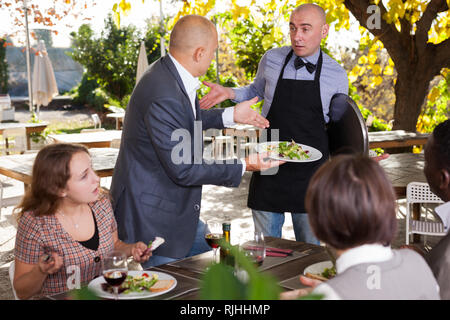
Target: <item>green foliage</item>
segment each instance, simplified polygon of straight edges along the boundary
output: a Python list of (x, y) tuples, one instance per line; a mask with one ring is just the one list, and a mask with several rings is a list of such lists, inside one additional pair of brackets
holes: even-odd
[(6, 39), (4, 39), (0, 38), (0, 93), (4, 94), (8, 92), (8, 65), (6, 59)]
[(74, 99), (74, 103), (91, 105), (100, 112), (105, 104), (126, 108), (131, 93), (136, 81), (136, 73), (140, 42), (144, 39), (149, 64), (155, 61), (160, 57), (159, 25), (149, 24), (147, 33), (143, 39), (134, 26), (118, 28), (110, 15), (105, 21), (105, 28), (99, 37), (95, 38), (94, 33), (90, 26), (85, 24), (80, 27), (76, 33), (72, 32), (73, 53), (67, 53), (76, 61), (82, 65), (86, 70), (80, 85), (71, 92)]
[(431, 91), (430, 96), (435, 91), (437, 96), (436, 99), (428, 100), (427, 106), (424, 109), (422, 113), (419, 117), (417, 125), (417, 130), (420, 132), (432, 132), (437, 125), (444, 121), (448, 119), (450, 115), (450, 93), (449, 89), (450, 79), (450, 72), (448, 72), (444, 78), (439, 82), (438, 86)]
[[(232, 46), (236, 56), (236, 65), (245, 70), (246, 79), (253, 79), (256, 74), (259, 62), (266, 51), (272, 48), (281, 46), (283, 43), (283, 36), (274, 36), (275, 25), (273, 20), (263, 20), (259, 25), (255, 20), (252, 15), (248, 15), (248, 19), (242, 19), (233, 24), (232, 14), (228, 12), (218, 16), (230, 25), (229, 37), (232, 42)], [(265, 9), (257, 6), (256, 10), (260, 11), (263, 15), (266, 13)]]
[(126, 95), (131, 93), (134, 87), (139, 49), (139, 37), (135, 28), (130, 26), (119, 29), (118, 30), (110, 14), (105, 22), (105, 30), (103, 30), (99, 38), (95, 38), (92, 30), (90, 26), (85, 24), (80, 27), (77, 33), (73, 32), (71, 33), (73, 44), (73, 52), (68, 54), (76, 61), (85, 67), (90, 79), (96, 79), (99, 86), (111, 96), (120, 100)]
[(248, 276), (244, 278), (239, 279), (235, 274), (234, 268), (225, 265), (221, 263), (212, 265), (205, 273), (201, 281), (200, 295), (200, 299), (209, 300), (207, 299), (218, 300), (244, 299), (253, 300), (278, 300), (281, 290), (275, 278), (268, 274), (259, 272), (256, 267), (238, 247), (229, 245), (222, 240), (221, 247), (231, 250), (231, 254), (235, 257), (236, 264), (240, 270)]
[(365, 121), (367, 121), (368, 117), (372, 115), (373, 119), (372, 124), (368, 127), (368, 131), (370, 132), (377, 131), (389, 131), (392, 129), (391, 128), (385, 121), (374, 116), (372, 112), (368, 109), (360, 105), (359, 100), (360, 102), (360, 97), (357, 92), (356, 88), (350, 82), (349, 87), (349, 95), (355, 102), (358, 106)]
[(151, 64), (160, 58), (161, 54), (161, 50), (160, 37), (165, 35), (165, 30), (161, 31), (161, 29), (159, 25), (155, 23), (148, 23), (148, 29), (145, 35), (145, 41), (144, 39), (146, 50), (148, 63)]

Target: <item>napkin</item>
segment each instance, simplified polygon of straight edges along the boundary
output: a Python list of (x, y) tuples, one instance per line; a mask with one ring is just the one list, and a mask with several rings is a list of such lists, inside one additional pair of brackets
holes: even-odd
[(267, 251), (266, 251), (266, 256), (271, 257), (286, 257), (289, 255), (287, 254), (277, 252)]

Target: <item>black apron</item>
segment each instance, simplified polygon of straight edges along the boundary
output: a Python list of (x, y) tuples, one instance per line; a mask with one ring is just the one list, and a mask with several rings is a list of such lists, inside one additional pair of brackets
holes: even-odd
[(306, 80), (283, 79), (284, 69), (294, 53), (292, 49), (287, 56), (279, 76), (272, 103), (267, 118), (270, 122), (267, 138), (271, 142), (270, 129), (279, 129), (279, 141), (290, 141), (311, 146), (321, 151), (323, 156), (320, 160), (313, 162), (298, 163), (288, 162), (280, 166), (278, 172), (274, 175), (263, 175), (259, 172), (254, 172), (251, 179), (249, 188), (248, 207), (252, 209), (274, 212), (284, 212), (301, 213), (305, 212), (304, 201), (308, 184), (312, 175), (328, 158), (328, 139), (322, 106), (319, 81), (323, 60), (321, 51), (318, 61), (314, 81)]

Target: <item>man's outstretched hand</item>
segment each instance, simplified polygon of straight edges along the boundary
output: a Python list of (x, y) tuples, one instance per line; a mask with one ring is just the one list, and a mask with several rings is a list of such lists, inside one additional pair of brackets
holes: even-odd
[(205, 96), (200, 99), (199, 104), (201, 109), (208, 109), (219, 103), (220, 103), (228, 99), (233, 99), (235, 96), (234, 91), (230, 88), (221, 86), (221, 85), (208, 82), (204, 81), (203, 84), (211, 88), (211, 89)]
[(273, 160), (269, 158), (268, 157), (269, 153), (251, 153), (246, 159), (245, 157), (246, 167), (246, 171), (263, 171), (274, 167), (279, 166), (285, 163), (285, 161)]
[(269, 127), (269, 121), (261, 115), (256, 111), (251, 108), (252, 105), (257, 103), (259, 97), (255, 97), (251, 99), (237, 104), (234, 108), (234, 122), (242, 124), (247, 124), (255, 126), (264, 129)]

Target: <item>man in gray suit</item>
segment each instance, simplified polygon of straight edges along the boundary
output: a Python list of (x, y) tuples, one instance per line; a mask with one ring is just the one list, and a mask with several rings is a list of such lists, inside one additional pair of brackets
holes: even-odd
[(166, 240), (165, 244), (158, 248), (144, 267), (165, 263), (209, 250), (204, 239), (204, 225), (199, 218), (201, 201), (202, 184), (211, 184), (237, 188), (245, 171), (265, 170), (278, 165), (282, 162), (268, 160), (262, 155), (253, 155), (249, 158), (225, 163), (206, 163), (203, 159), (202, 131), (211, 128), (223, 128), (239, 122), (265, 128), (270, 124), (266, 119), (249, 107), (257, 101), (257, 97), (241, 103), (232, 108), (209, 110), (200, 110), (196, 94), (199, 84), (198, 77), (206, 73), (218, 45), (218, 37), (214, 25), (206, 18), (194, 15), (182, 17), (175, 25), (170, 37), (169, 55), (161, 58), (150, 66), (133, 91), (126, 113), (120, 150), (111, 185), (111, 194), (120, 237), (126, 242), (133, 242), (137, 239), (147, 242), (159, 236)]
[[(450, 119), (438, 125), (428, 140), (425, 150), (425, 164), (424, 171), (431, 190), (445, 202), (445, 203), (437, 207), (435, 210), (445, 223), (450, 215)], [(450, 300), (450, 233), (447, 234), (425, 257), (437, 280), (440, 287), (440, 293), (441, 299)]]

